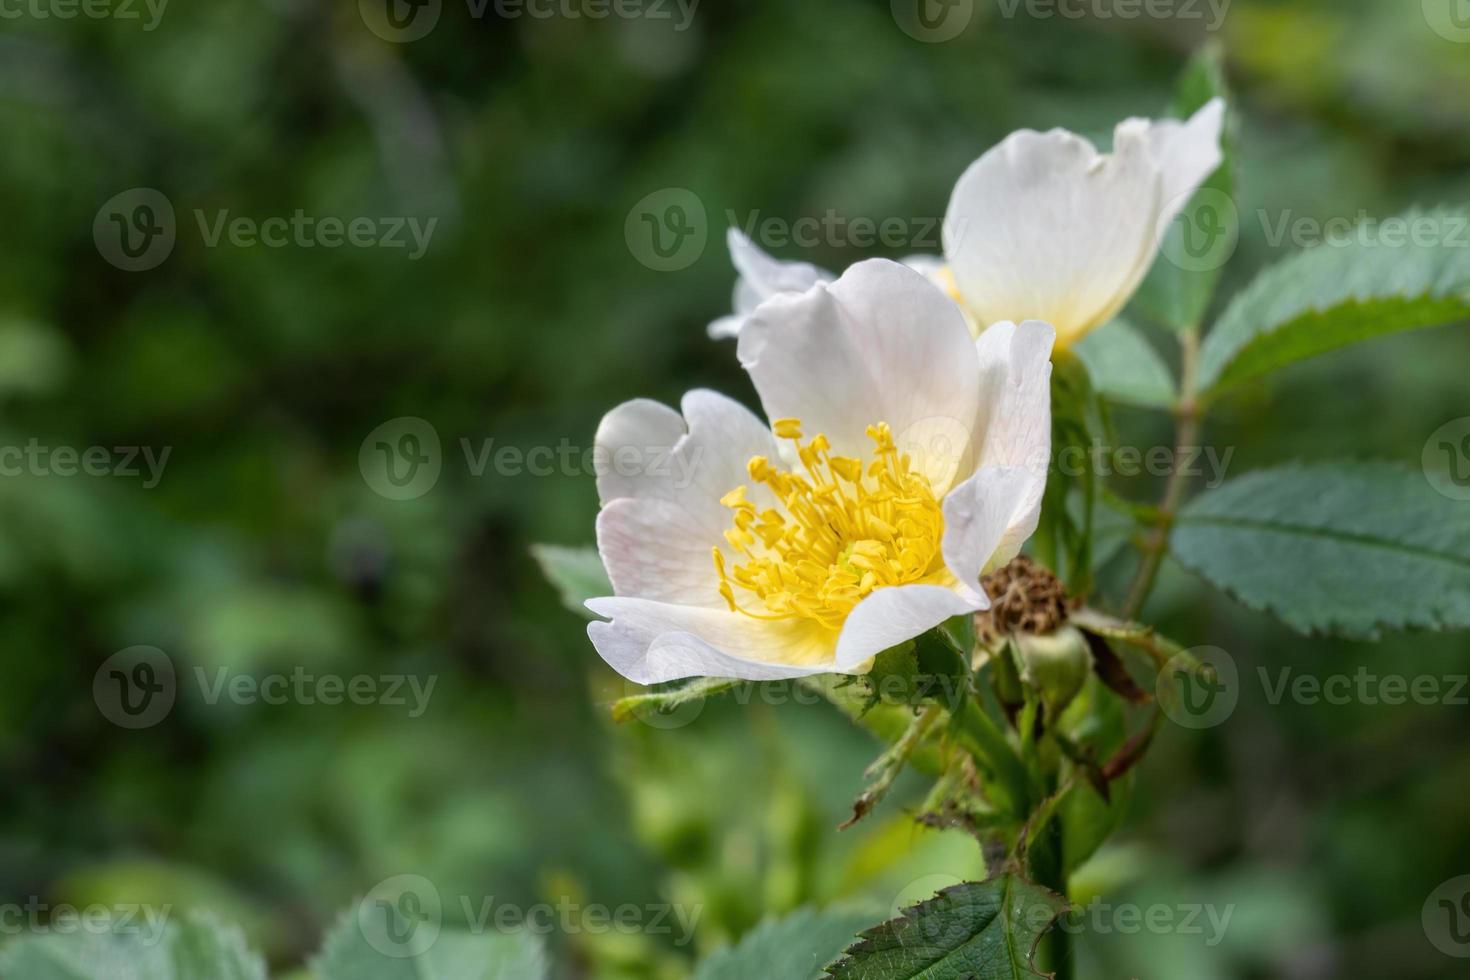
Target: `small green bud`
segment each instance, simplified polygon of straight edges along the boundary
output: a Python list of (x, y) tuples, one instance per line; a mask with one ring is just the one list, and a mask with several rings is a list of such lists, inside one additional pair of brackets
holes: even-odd
[(1021, 657), (1022, 681), (1039, 694), (1049, 719), (1056, 719), (1080, 692), (1092, 668), (1091, 655), (1084, 637), (1075, 627), (1065, 626), (1049, 635), (1023, 635), (1016, 637)]

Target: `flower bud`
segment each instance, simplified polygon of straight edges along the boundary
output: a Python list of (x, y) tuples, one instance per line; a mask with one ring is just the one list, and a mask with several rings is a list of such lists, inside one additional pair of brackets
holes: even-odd
[(1084, 637), (1076, 627), (1066, 626), (1053, 633), (1045, 635), (1021, 635), (1015, 638), (1021, 654), (1022, 681), (1038, 693), (1045, 707), (1048, 719), (1055, 719), (1068, 706), (1081, 690), (1091, 670), (1091, 655)]

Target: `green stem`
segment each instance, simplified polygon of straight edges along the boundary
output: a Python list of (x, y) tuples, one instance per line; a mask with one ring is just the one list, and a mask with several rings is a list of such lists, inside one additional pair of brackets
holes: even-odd
[(1197, 441), (1200, 428), (1201, 410), (1197, 395), (1197, 368), (1199, 345), (1199, 331), (1196, 326), (1182, 331), (1180, 339), (1182, 353), (1180, 395), (1175, 407), (1176, 437), (1175, 465), (1168, 477), (1158, 510), (1156, 526), (1141, 547), (1140, 564), (1124, 605), (1122, 616), (1127, 619), (1136, 618), (1151, 593), (1166, 551), (1173, 523), (1184, 494), (1185, 480), (1184, 468), (1179, 464)]
[(960, 739), (984, 768), (998, 780), (993, 786), (1001, 792), (1003, 806), (1018, 816), (1024, 816), (1029, 810), (1029, 782), (1026, 768), (1003, 732), (973, 699), (967, 695), (952, 714)]

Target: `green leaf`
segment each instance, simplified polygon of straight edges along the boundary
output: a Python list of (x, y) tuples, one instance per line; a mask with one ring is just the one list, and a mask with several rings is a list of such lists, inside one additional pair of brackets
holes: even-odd
[(355, 908), (342, 916), (313, 965), (314, 980), (545, 980), (550, 971), (540, 939), (527, 931), (473, 933), (439, 928), (438, 909), (427, 919), (411, 924), (394, 905), (378, 904)]
[(1303, 633), (1333, 633), (1355, 638), (1375, 638), (1385, 629), (1470, 627), (1470, 508), (1435, 491), (1422, 473), (1386, 463), (1327, 463), (1289, 466), (1253, 473), (1199, 497), (1181, 512), (1171, 539), (1172, 549), (1180, 561), (1251, 608), (1268, 611)]
[(211, 915), (193, 912), (180, 921), (167, 923), (158, 933), (154, 924), (141, 915), (130, 921), (114, 920), (110, 932), (94, 933), (80, 927), (75, 931), (58, 931), (20, 939), (0, 953), (0, 976), (28, 980), (231, 980), (266, 980), (266, 968), (260, 957), (248, 950), (240, 930), (221, 926)]
[(1199, 380), (1201, 390), (1210, 394), (1310, 357), (1393, 332), (1454, 323), (1470, 316), (1470, 213), (1440, 209), (1432, 212), (1414, 211), (1391, 221), (1408, 223), (1402, 242), (1389, 222), (1348, 236), (1349, 241), (1327, 242), (1269, 268), (1235, 298), (1206, 339), (1200, 353)]
[(837, 980), (1009, 980), (1041, 976), (1031, 965), (1039, 938), (1068, 907), (1064, 898), (1008, 872), (982, 883), (965, 883), (945, 890), (894, 918), (863, 932), (861, 941), (849, 948), (842, 960), (829, 968), (829, 976)]
[(1118, 318), (1087, 335), (1073, 349), (1086, 367), (1096, 391), (1114, 401), (1147, 407), (1164, 408), (1172, 405), (1176, 397), (1174, 381), (1170, 370), (1152, 345), (1139, 330), (1126, 320)]
[[(1152, 268), (1133, 299), (1131, 309), (1152, 321), (1176, 331), (1199, 326), (1213, 296), (1223, 267), (1234, 252), (1239, 236), (1239, 216), (1234, 200), (1236, 190), (1235, 129), (1234, 115), (1227, 112), (1222, 141), (1224, 160), (1220, 168), (1207, 179), (1168, 230)], [(1209, 44), (1189, 62), (1168, 110), (1174, 118), (1187, 118), (1215, 97), (1230, 99), (1224, 76), (1222, 47)], [(1199, 248), (1199, 233), (1205, 234), (1204, 247)]]
[(694, 980), (813, 980), (821, 975), (824, 966), (834, 960), (872, 918), (872, 914), (849, 909), (832, 909), (820, 912), (810, 909), (801, 909), (779, 920), (767, 920), (749, 933), (736, 945), (715, 952), (702, 962), (694, 974)]
[(613, 595), (613, 589), (599, 554), (594, 547), (570, 547), (542, 544), (531, 545), (531, 552), (547, 578), (559, 591), (563, 602), (569, 609), (589, 619), (595, 618), (584, 604), (587, 599)]

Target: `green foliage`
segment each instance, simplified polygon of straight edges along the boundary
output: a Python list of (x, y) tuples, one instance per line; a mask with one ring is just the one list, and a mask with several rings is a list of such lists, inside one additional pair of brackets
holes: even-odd
[(1015, 980), (1041, 976), (1031, 965), (1038, 940), (1067, 908), (1066, 900), (1010, 872), (980, 883), (967, 883), (946, 889), (933, 898), (907, 909), (899, 916), (863, 932), (861, 941), (847, 949), (843, 959), (829, 968), (828, 975), (836, 980)]
[(1118, 318), (1083, 338), (1075, 347), (1075, 352), (1084, 365), (1098, 393), (1114, 401), (1152, 408), (1166, 408), (1174, 402), (1176, 395), (1174, 380), (1169, 368), (1143, 333), (1125, 319)]
[(835, 908), (822, 911), (802, 909), (780, 919), (767, 920), (750, 932), (736, 945), (716, 951), (705, 959), (694, 972), (694, 980), (813, 980), (823, 975), (822, 968), (833, 961), (873, 917), (872, 912)]
[[(540, 941), (528, 931), (472, 933), (447, 929), (423, 938), (422, 949), (410, 948), (415, 938), (410, 935), (407, 949), (398, 949), (384, 941), (374, 945), (368, 936), (383, 937), (387, 917), (399, 917), (399, 912), (392, 905), (346, 913), (327, 939), (320, 957), (313, 963), (313, 980), (545, 980), (550, 970)], [(364, 916), (382, 916), (385, 921), (361, 922)]]
[(1204, 393), (1214, 393), (1310, 357), (1390, 333), (1458, 322), (1470, 316), (1470, 213), (1444, 209), (1431, 211), (1413, 211), (1375, 228), (1360, 228), (1347, 243), (1329, 241), (1288, 259), (1266, 271), (1234, 298), (1206, 339), (1200, 353), (1199, 384)]
[(110, 932), (96, 933), (82, 929), (21, 938), (0, 953), (0, 976), (15, 980), (266, 980), (264, 961), (246, 947), (243, 935), (237, 928), (221, 926), (211, 915), (192, 914), (177, 922), (170, 922), (156, 935), (141, 917), (125, 923), (116, 919)]
[(1470, 509), (1437, 493), (1420, 473), (1386, 463), (1319, 463), (1296, 465), (1252, 473), (1199, 497), (1181, 512), (1171, 545), (1179, 560), (1251, 608), (1268, 611), (1299, 631), (1333, 633), (1352, 638), (1377, 638), (1384, 630), (1470, 628)]
[(595, 547), (571, 547), (543, 544), (531, 545), (531, 552), (547, 578), (558, 590), (567, 608), (589, 619), (594, 618), (584, 604), (587, 599), (613, 595), (613, 589), (602, 561)]

